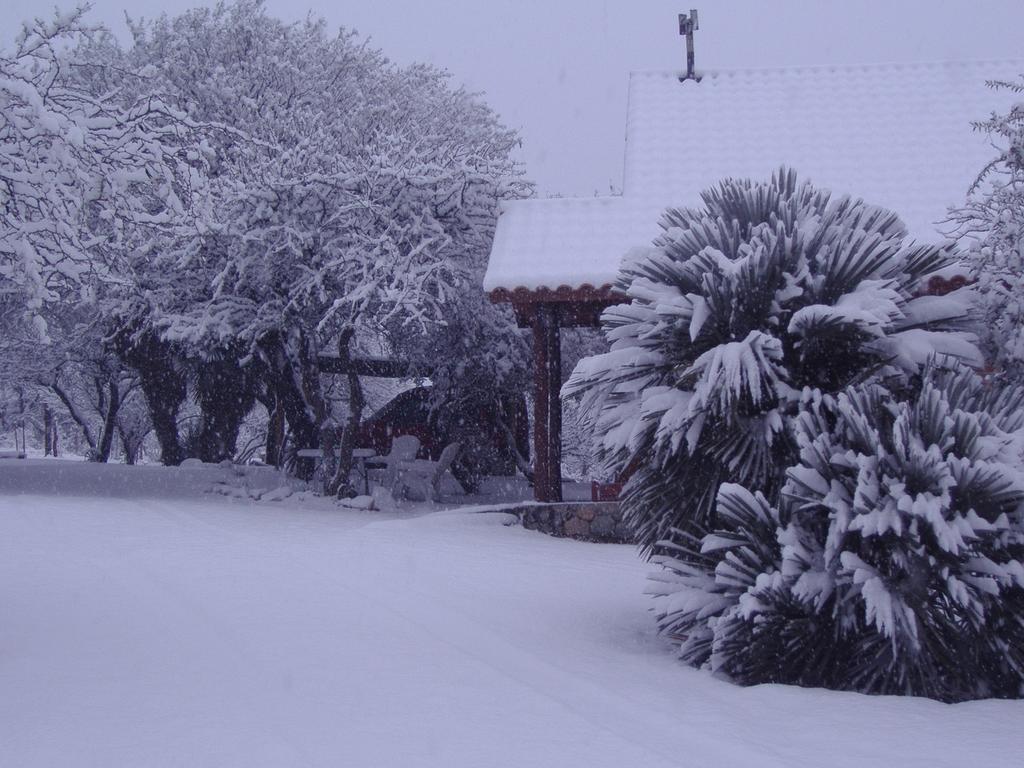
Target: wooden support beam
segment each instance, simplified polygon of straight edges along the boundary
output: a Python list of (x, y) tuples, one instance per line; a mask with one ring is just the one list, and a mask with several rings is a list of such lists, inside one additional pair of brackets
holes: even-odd
[(521, 288), (511, 290), (500, 288), (489, 291), (488, 298), (495, 303), (510, 303), (513, 307), (518, 325), (522, 328), (532, 328), (536, 308), (543, 305), (552, 305), (558, 307), (558, 322), (561, 327), (596, 327), (600, 325), (600, 313), (608, 307), (629, 302), (628, 297), (609, 284), (596, 289), (588, 285), (572, 288), (566, 286), (553, 290), (546, 288), (529, 289)]
[(561, 371), (559, 306), (546, 303), (536, 305), (532, 323), (535, 385), (534, 414), (535, 499), (545, 502), (560, 502), (562, 498), (561, 475), (561, 403), (560, 399)]
[(418, 376), (429, 376), (431, 372), (420, 367), (415, 368), (409, 363), (405, 361), (382, 358), (355, 358), (347, 360), (334, 356), (319, 356), (318, 361), (321, 373), (338, 374), (346, 374), (351, 373), (361, 376), (385, 378), (410, 378)]

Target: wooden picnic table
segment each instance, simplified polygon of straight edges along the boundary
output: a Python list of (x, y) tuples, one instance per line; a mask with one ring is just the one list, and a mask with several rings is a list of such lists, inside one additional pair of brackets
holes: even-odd
[(368, 470), (369, 472), (368, 461), (378, 456), (373, 448), (355, 448), (352, 454), (364, 482), (364, 495), (370, 495)]
[[(364, 494), (369, 496), (369, 478), (368, 473), (371, 466), (371, 460), (384, 457), (378, 457), (374, 449), (370, 448), (355, 448), (352, 453), (357, 473), (363, 478)], [(323, 450), (318, 448), (302, 449), (297, 451), (298, 457), (315, 460), (317, 470), (323, 459)]]

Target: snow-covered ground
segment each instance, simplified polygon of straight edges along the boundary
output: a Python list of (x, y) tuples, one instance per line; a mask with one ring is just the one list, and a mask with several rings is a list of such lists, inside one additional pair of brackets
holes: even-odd
[(880, 698), (774, 686), (741, 689), (680, 665), (654, 631), (643, 592), (646, 569), (630, 547), (562, 541), (507, 525), (507, 515), (411, 508), (387, 513), (339, 509), (320, 501), (251, 502), (204, 494), (206, 469), (118, 468), (122, 481), (88, 482), (101, 469), (58, 465), (63, 494), (40, 493), (39, 473), (0, 461), (0, 764), (7, 766), (369, 766), (560, 766), (759, 766), (1009, 766), (1024, 755), (1024, 702), (986, 701), (948, 707), (928, 700)]

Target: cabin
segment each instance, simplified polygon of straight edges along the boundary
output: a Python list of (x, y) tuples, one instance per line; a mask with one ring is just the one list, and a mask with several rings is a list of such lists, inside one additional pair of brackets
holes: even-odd
[(380, 457), (388, 454), (394, 438), (405, 435), (415, 436), (420, 442), (419, 458), (438, 461), (446, 446), (457, 441), (463, 445), (463, 451), (452, 467), (452, 473), (467, 493), (475, 490), (481, 477), (488, 475), (506, 476), (516, 474), (518, 456), (529, 457), (528, 420), (525, 396), (501, 397), (496, 407), (458, 408), (458, 419), (442, 419), (444, 409), (435, 407), (431, 386), (418, 386), (401, 392), (362, 422), (357, 440), (359, 446), (370, 448)]
[(914, 239), (933, 241), (948, 238), (947, 209), (962, 203), (977, 174), (995, 154), (987, 136), (974, 130), (971, 123), (1011, 107), (1012, 95), (985, 87), (987, 81), (1012, 79), (1024, 72), (1022, 60), (705, 71), (661, 71), (632, 73), (629, 84), (622, 194), (600, 197), (517, 200), (503, 204), (483, 285), (492, 301), (512, 304), (519, 326), (531, 329), (534, 353), (534, 417), (535, 497), (544, 502), (561, 502), (560, 328), (598, 325), (601, 310), (622, 300), (614, 287), (620, 261), (632, 247), (649, 245), (658, 236), (660, 215), (669, 206), (700, 206), (700, 192), (726, 177), (765, 178), (784, 164), (819, 186), (854, 195), (899, 212)]

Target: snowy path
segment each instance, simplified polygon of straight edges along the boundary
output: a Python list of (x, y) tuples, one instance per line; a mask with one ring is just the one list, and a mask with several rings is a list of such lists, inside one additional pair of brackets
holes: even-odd
[(0, 764), (15, 766), (650, 766), (899, 766), (1010, 765), (1023, 753), (1024, 702), (986, 702), (950, 707), (922, 700), (883, 699), (776, 687), (738, 689), (678, 665), (653, 633), (642, 592), (645, 570), (630, 548), (568, 542), (502, 525), (505, 516), (444, 513), (401, 519), (375, 514), (197, 498), (175, 501), (0, 495)]

